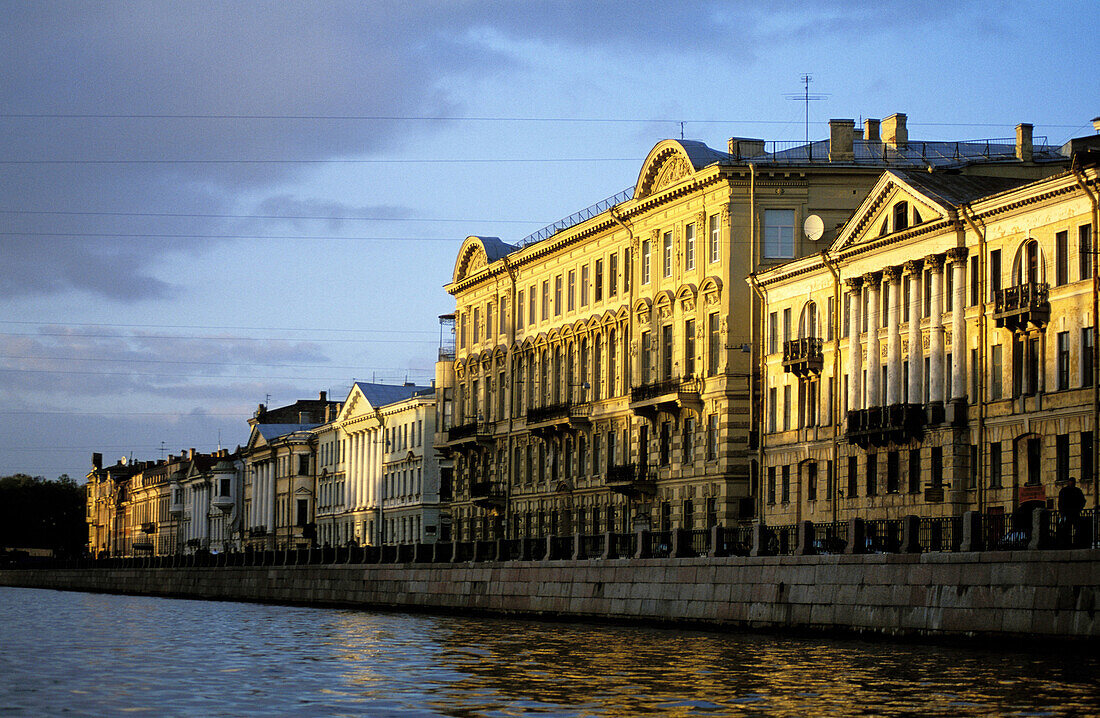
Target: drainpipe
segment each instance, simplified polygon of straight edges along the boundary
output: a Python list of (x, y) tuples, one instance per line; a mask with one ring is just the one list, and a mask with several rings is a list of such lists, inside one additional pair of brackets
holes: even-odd
[(1100, 343), (1098, 337), (1100, 306), (1100, 253), (1097, 248), (1098, 237), (1097, 232), (1100, 221), (1100, 212), (1097, 195), (1089, 188), (1084, 176), (1077, 166), (1078, 157), (1074, 156), (1070, 169), (1077, 183), (1088, 197), (1092, 207), (1091, 235), (1092, 267), (1092, 290), (1093, 352), (1092, 363), (1093, 375), (1092, 379), (1093, 395), (1093, 485), (1094, 509), (1100, 510), (1100, 440), (1100, 380)]
[(978, 227), (967, 211), (964, 204), (957, 207), (966, 224), (975, 232), (979, 239), (978, 268), (978, 366), (971, 369), (976, 373), (978, 419), (976, 483), (977, 499), (977, 509), (980, 514), (985, 511), (985, 475), (984, 466), (986, 454), (986, 429), (985, 425), (986, 411), (986, 356), (988, 342), (986, 282), (986, 233)]
[(835, 525), (837, 519), (839, 460), (839, 439), (841, 423), (840, 410), (840, 394), (842, 387), (840, 379), (841, 356), (840, 351), (840, 318), (843, 314), (841, 307), (840, 277), (838, 269), (826, 250), (820, 252), (823, 262), (833, 276), (833, 286), (834, 308), (832, 320), (833, 346), (833, 378), (836, 388), (832, 393), (830, 409), (833, 419), (832, 464), (832, 494), (830, 498), (832, 506), (832, 521)]
[[(766, 290), (760, 285), (754, 272), (747, 278), (760, 300), (760, 322), (758, 363), (760, 382), (760, 409), (756, 422), (750, 416), (750, 426), (757, 425), (758, 443), (757, 493), (756, 500), (758, 521), (763, 521), (764, 491), (765, 428), (763, 404), (764, 396), (765, 357), (764, 346), (765, 329), (763, 325), (767, 300)], [(750, 405), (753, 405), (752, 399), (750, 390)], [(750, 327), (754, 323), (750, 319)]]
[[(511, 515), (512, 506), (511, 497), (511, 471), (514, 446), (515, 397), (507, 392), (506, 397), (508, 420), (508, 437), (505, 464), (502, 471), (509, 477), (504, 486), (505, 497), (504, 536), (514, 539), (519, 537), (511, 535), (512, 526)], [(502, 261), (509, 278), (510, 288), (509, 296), (511, 305), (511, 314), (508, 331), (509, 346), (506, 373), (509, 387), (513, 387), (514, 392), (515, 380), (513, 369), (515, 361), (517, 281), (514, 268), (510, 264), (505, 254)], [(505, 392), (505, 388), (500, 386), (499, 391)]]

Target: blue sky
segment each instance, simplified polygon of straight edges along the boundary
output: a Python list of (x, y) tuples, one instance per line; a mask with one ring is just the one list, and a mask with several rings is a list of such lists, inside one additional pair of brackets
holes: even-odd
[(460, 240), (470, 234), (497, 235), (510, 242), (633, 184), (648, 149), (663, 138), (683, 135), (721, 149), (730, 135), (793, 141), (804, 137), (803, 105), (787, 98), (810, 72), (811, 91), (828, 95), (810, 106), (810, 136), (825, 137), (829, 117), (865, 118), (906, 112), (913, 139), (1010, 137), (1017, 122), (1031, 122), (1052, 144), (1092, 132), (1090, 119), (1099, 114), (1093, 3), (984, 3), (964, 2), (731, 3), (522, 2), (222, 3), (1, 3), (0, 166), (0, 474), (84, 475), (92, 451), (150, 459), (185, 448), (233, 447), (247, 438), (246, 420), (260, 401), (280, 405), (325, 390), (342, 399), (352, 380), (429, 381), (438, 339), (437, 316), (454, 308), (444, 290)]

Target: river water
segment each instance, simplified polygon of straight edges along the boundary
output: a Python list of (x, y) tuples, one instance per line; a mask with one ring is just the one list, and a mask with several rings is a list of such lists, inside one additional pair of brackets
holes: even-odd
[(187, 716), (297, 715), (440, 716), (825, 715), (1100, 715), (1100, 656), (1036, 651), (1027, 643), (1015, 651), (858, 641), (410, 614), (120, 596), (0, 587), (0, 715)]

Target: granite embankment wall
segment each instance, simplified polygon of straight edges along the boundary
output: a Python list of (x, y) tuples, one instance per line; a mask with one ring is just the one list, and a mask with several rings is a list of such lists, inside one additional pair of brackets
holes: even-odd
[(693, 623), (745, 628), (861, 631), (887, 634), (1041, 636), (1095, 640), (1100, 634), (1100, 550), (761, 557), (383, 565), (322, 565), (265, 567), (64, 569), (0, 570), (0, 585), (147, 595), (359, 607), (409, 608), (445, 612), (481, 612), (507, 615)]

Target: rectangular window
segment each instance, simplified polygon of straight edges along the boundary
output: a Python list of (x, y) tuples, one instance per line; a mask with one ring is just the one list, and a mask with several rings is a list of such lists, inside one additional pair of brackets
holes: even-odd
[(694, 223), (690, 223), (685, 226), (684, 248), (685, 266), (685, 271), (690, 271), (695, 269), (695, 239), (696, 227)]
[(504, 334), (507, 332), (507, 300), (502, 296), (499, 302), (499, 325), (498, 334)]
[(1060, 434), (1056, 436), (1056, 481), (1061, 482), (1065, 482), (1069, 480), (1070, 476), (1069, 453), (1069, 434)]
[(768, 427), (768, 431), (774, 433), (777, 429), (777, 387), (770, 387), (768, 391), (768, 410), (769, 414)]
[(690, 319), (685, 322), (684, 357), (684, 369), (683, 376), (690, 377), (695, 374), (695, 323), (694, 319)]
[(648, 383), (651, 369), (651, 336), (650, 332), (643, 332), (641, 335), (641, 362), (642, 384)]
[(649, 284), (651, 280), (651, 251), (650, 240), (646, 239), (641, 242), (641, 283), (644, 285)]
[(718, 262), (720, 257), (720, 224), (718, 214), (709, 215), (708, 221), (709, 233), (709, 262), (714, 263)]
[(1069, 339), (1069, 331), (1057, 333), (1056, 340), (1056, 371), (1057, 375), (1056, 384), (1058, 390), (1064, 390), (1069, 389), (1070, 360)]
[(829, 296), (826, 303), (825, 332), (825, 339), (831, 342), (834, 338), (834, 313), (835, 309), (834, 304), (834, 297)]
[(581, 267), (580, 300), (580, 306), (583, 307), (588, 306), (589, 302), (589, 295), (590, 273), (589, 267), (587, 264)]
[(783, 465), (781, 468), (781, 499), (784, 504), (789, 503), (791, 494), (790, 489), (790, 465)]
[(528, 298), (528, 325), (534, 325), (536, 321), (536, 285), (531, 285), (529, 289)]
[(549, 280), (544, 280), (542, 284), (541, 320), (545, 321), (549, 319), (550, 315), (550, 285)]
[(718, 458), (718, 441), (719, 437), (718, 414), (708, 414), (706, 457), (709, 462)]
[(1092, 279), (1092, 270), (1094, 249), (1092, 239), (1092, 230), (1091, 225), (1081, 225), (1079, 228), (1078, 247), (1079, 263), (1079, 280)]
[(663, 325), (661, 329), (661, 379), (666, 381), (671, 379), (673, 375), (673, 338), (672, 325)]
[(953, 309), (954, 285), (954, 271), (953, 266), (946, 266), (943, 275), (943, 279), (944, 295), (942, 304), (944, 312), (951, 312)]
[(623, 250), (623, 293), (629, 293), (631, 288), (631, 253), (629, 248)]
[(920, 449), (910, 449), (908, 457), (908, 489), (909, 493), (919, 493), (921, 485), (921, 474)]
[(990, 389), (990, 399), (993, 400), (1001, 399), (1003, 395), (1003, 355), (1002, 346), (998, 344), (991, 347), (990, 354), (990, 365), (989, 369)]
[(1028, 373), (1027, 380), (1029, 389), (1028, 393), (1031, 395), (1038, 393), (1041, 361), (1041, 346), (1039, 337), (1035, 337), (1027, 340), (1028, 346)]
[(562, 312), (563, 276), (558, 274), (555, 278), (554, 303), (554, 316), (560, 316)]
[(816, 501), (817, 497), (817, 464), (814, 462), (808, 462), (806, 466), (807, 477), (806, 482), (806, 495), (808, 501)]
[(867, 454), (866, 459), (866, 496), (872, 497), (877, 495), (877, 454)]
[(708, 321), (708, 375), (715, 376), (718, 374), (719, 366), (719, 353), (720, 349), (719, 326), (719, 314), (716, 312), (709, 314)]
[(768, 354), (774, 354), (778, 352), (778, 316), (777, 312), (771, 312), (769, 315), (769, 329)]
[(1094, 473), (1093, 461), (1094, 455), (1093, 437), (1094, 435), (1092, 431), (1086, 431), (1080, 433), (1080, 482), (1084, 483), (1092, 480)]
[(847, 498), (853, 499), (858, 497), (858, 457), (853, 455), (848, 457), (847, 486)]
[(681, 461), (685, 464), (692, 464), (694, 460), (694, 440), (695, 424), (693, 418), (688, 417), (683, 421), (681, 455)]
[(594, 302), (600, 302), (603, 298), (603, 273), (604, 271), (602, 259), (597, 259), (595, 263), (594, 292)]
[(764, 258), (794, 258), (794, 210), (764, 210)]
[(978, 403), (978, 378), (979, 350), (975, 348), (970, 351), (970, 369), (969, 373), (970, 381), (970, 391), (969, 396), (972, 402)]
[(524, 290), (519, 290), (518, 295), (518, 300), (516, 304), (516, 323), (517, 329), (522, 329), (524, 322)]
[(1095, 334), (1094, 327), (1086, 327), (1081, 329), (1080, 356), (1080, 382), (1082, 387), (1092, 387), (1094, 380), (1094, 360)]
[(767, 503), (773, 506), (776, 502), (776, 467), (772, 466), (768, 466), (767, 485)]
[(943, 484), (943, 466), (942, 447), (938, 446), (933, 446), (930, 450), (931, 484), (934, 487), (941, 487)]
[(971, 258), (970, 267), (970, 306), (976, 306), (979, 302), (979, 264), (975, 258)]
[(567, 277), (567, 310), (571, 312), (576, 310), (576, 270), (569, 270)]
[(608, 297), (615, 296), (617, 292), (618, 272), (618, 253), (611, 253), (608, 258)]
[(889, 451), (887, 454), (887, 493), (900, 493), (900, 456), (898, 451)]
[(995, 249), (990, 252), (989, 263), (990, 301), (994, 301), (995, 293), (1001, 289), (1001, 250)]
[(791, 424), (791, 402), (792, 394), (790, 384), (783, 386), (783, 430), (786, 431), (790, 430)]
[(1002, 447), (1001, 442), (993, 442), (990, 444), (989, 457), (989, 484), (990, 488), (1001, 488), (1002, 484)]
[(967, 475), (967, 489), (973, 489), (977, 487), (977, 482), (979, 458), (978, 445), (972, 443), (969, 448), (969, 463)]
[(659, 438), (659, 461), (661, 466), (669, 466), (671, 462), (671, 422), (665, 421), (661, 423)]
[(1055, 239), (1055, 285), (1060, 286), (1068, 283), (1068, 268), (1069, 264), (1068, 249), (1068, 231), (1056, 232)]
[(783, 309), (782, 322), (782, 339), (784, 343), (788, 341), (792, 338), (791, 333), (792, 325), (791, 327), (792, 313), (790, 308)]
[(671, 231), (667, 231), (663, 233), (662, 242), (662, 258), (663, 276), (667, 278), (672, 276), (673, 272), (673, 236)]
[(473, 311), (472, 334), (472, 340), (475, 345), (480, 341), (480, 310), (476, 307)]
[(459, 332), (460, 336), (460, 345), (464, 348), (468, 348), (467, 339), (467, 313), (463, 312), (460, 319), (460, 328)]
[(310, 457), (307, 455), (300, 455), (299, 457), (298, 475), (309, 475), (310, 471)]

